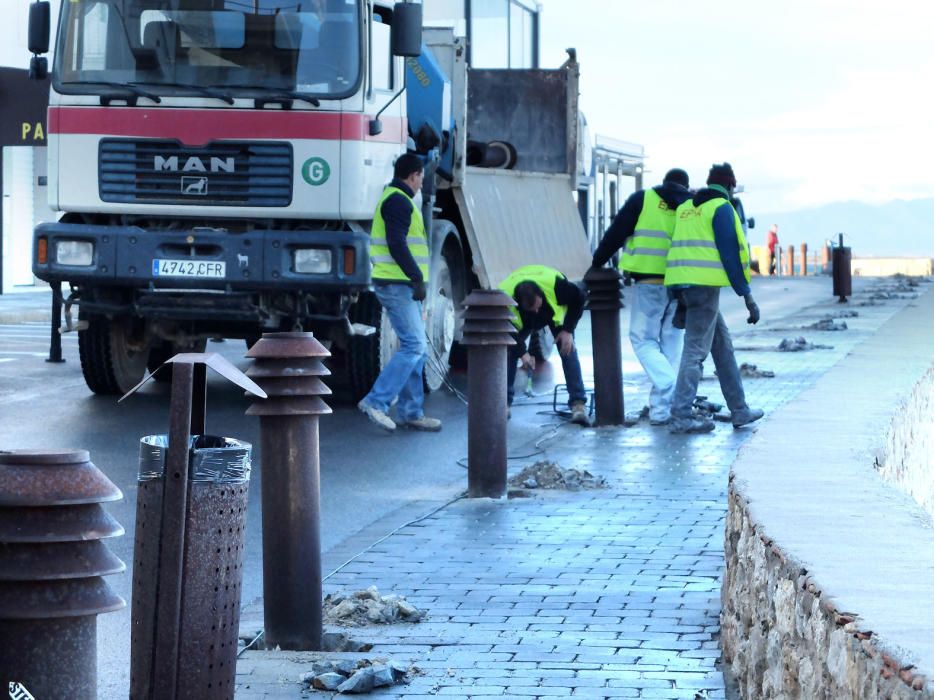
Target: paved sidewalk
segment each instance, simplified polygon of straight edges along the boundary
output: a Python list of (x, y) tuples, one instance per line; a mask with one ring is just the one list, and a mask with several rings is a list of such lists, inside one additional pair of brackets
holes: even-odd
[[(376, 645), (365, 657), (388, 657), (421, 668), (408, 685), (373, 691), (379, 697), (642, 698), (728, 698), (719, 662), (719, 617), (727, 479), (731, 462), (752, 431), (722, 423), (709, 435), (677, 436), (643, 422), (632, 428), (583, 430), (542, 415), (542, 437), (528, 445), (510, 445), (512, 455), (530, 452), (538, 442), (545, 454), (511, 463), (510, 474), (541, 458), (566, 467), (584, 468), (607, 479), (609, 489), (577, 492), (554, 491), (501, 501), (460, 499), (406, 526), (361, 552), (366, 532), (326, 559), (326, 571), (351, 559), (325, 581), (325, 591), (352, 591), (376, 584), (382, 594), (400, 593), (429, 614), (423, 623), (350, 629), (352, 638)], [(776, 377), (744, 380), (749, 404), (770, 411), (793, 398), (911, 300), (903, 297), (862, 308), (863, 292), (845, 307), (829, 302), (752, 331), (734, 327), (737, 348), (737, 359), (775, 372)], [(238, 699), (328, 697), (332, 694), (308, 689), (299, 682), (315, 653), (246, 651), (238, 661)], [(859, 312), (842, 332), (802, 330), (801, 326), (842, 310)], [(833, 349), (788, 353), (773, 351), (783, 338), (803, 335), (811, 342), (833, 345)], [(699, 391), (716, 401), (722, 400), (715, 378), (706, 378)], [(255, 627), (262, 614), (256, 608), (244, 610), (244, 628)], [(629, 411), (639, 407), (645, 392), (626, 398)], [(513, 409), (535, 412), (542, 406)]]

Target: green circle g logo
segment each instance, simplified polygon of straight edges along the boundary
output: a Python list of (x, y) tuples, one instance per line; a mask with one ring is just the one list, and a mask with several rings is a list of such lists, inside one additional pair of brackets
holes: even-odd
[(329, 164), (323, 158), (317, 157), (313, 157), (304, 162), (302, 169), (302, 177), (310, 186), (319, 186), (328, 181), (331, 171)]

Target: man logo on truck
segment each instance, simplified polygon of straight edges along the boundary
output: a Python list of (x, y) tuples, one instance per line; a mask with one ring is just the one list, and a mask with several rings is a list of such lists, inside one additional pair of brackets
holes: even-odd
[(156, 155), (154, 159), (154, 170), (158, 171), (181, 172), (211, 172), (215, 173), (224, 172), (231, 173), (235, 172), (235, 159), (231, 157), (224, 158), (210, 157), (207, 167), (202, 159), (196, 156), (189, 157), (183, 166), (179, 169), (179, 156), (164, 157)]

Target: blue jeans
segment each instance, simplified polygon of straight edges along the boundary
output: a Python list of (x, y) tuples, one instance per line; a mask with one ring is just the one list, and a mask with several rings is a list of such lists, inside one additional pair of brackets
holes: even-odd
[(693, 404), (703, 369), (703, 362), (709, 353), (713, 358), (722, 392), (731, 412), (747, 408), (742, 380), (735, 358), (729, 331), (719, 311), (720, 287), (690, 286), (678, 292), (686, 308), (684, 346), (671, 408), (672, 419), (683, 420), (691, 418)]
[[(561, 362), (569, 397), (568, 402), (569, 406), (576, 402), (587, 402), (587, 395), (584, 385), (581, 368), (575, 343), (574, 349), (566, 356), (560, 355)], [(508, 346), (507, 353), (507, 403), (511, 406), (513, 402), (515, 379), (517, 368), (517, 364), (521, 356), (516, 346)], [(521, 342), (527, 340), (531, 332), (523, 328), (518, 337)]]
[(665, 285), (637, 282), (634, 287), (629, 336), (634, 352), (652, 383), (649, 399), (649, 419), (663, 421), (669, 419), (672, 399), (676, 384), (683, 346), (683, 331), (673, 327), (672, 322), (677, 303), (669, 298), (668, 291)]
[(412, 299), (412, 288), (404, 284), (388, 284), (374, 287), (375, 295), (387, 313), (392, 327), (400, 341), (400, 348), (382, 370), (374, 385), (363, 401), (372, 407), (387, 413), (394, 398), (398, 397), (397, 416), (400, 421), (415, 420), (423, 416), (424, 391), (423, 380), (423, 369), (426, 358), (427, 343), (424, 322), (422, 318), (421, 303)]

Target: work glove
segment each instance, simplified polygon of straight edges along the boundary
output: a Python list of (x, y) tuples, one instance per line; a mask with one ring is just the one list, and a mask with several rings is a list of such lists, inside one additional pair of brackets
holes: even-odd
[(760, 319), (760, 311), (751, 294), (744, 295), (745, 304), (749, 313), (747, 320), (747, 323), (752, 324), (756, 324)]
[(413, 282), (413, 286), (412, 299), (416, 301), (422, 301), (426, 298), (427, 294), (426, 286), (423, 280), (418, 280)]

